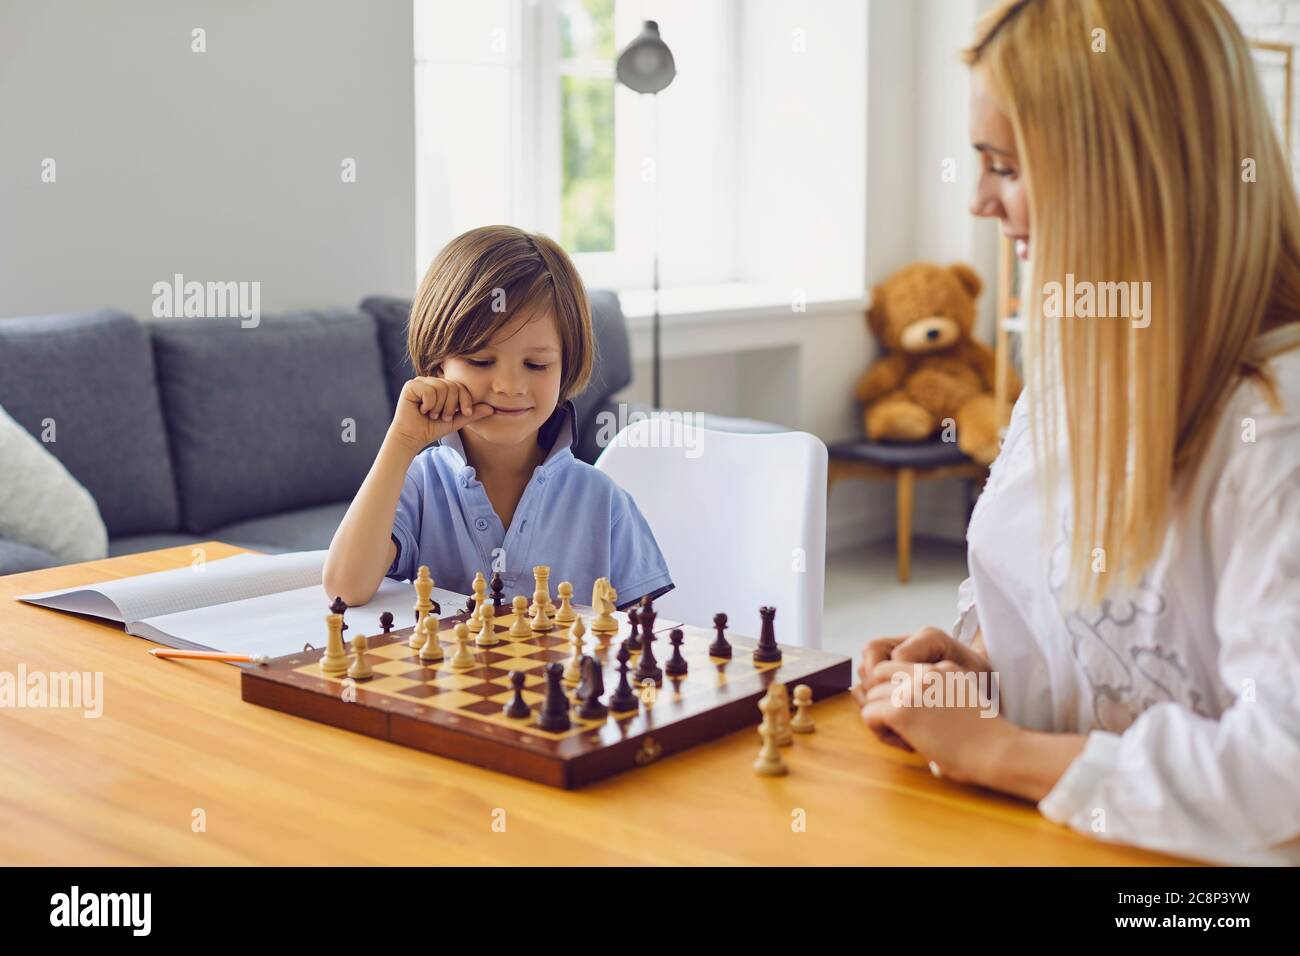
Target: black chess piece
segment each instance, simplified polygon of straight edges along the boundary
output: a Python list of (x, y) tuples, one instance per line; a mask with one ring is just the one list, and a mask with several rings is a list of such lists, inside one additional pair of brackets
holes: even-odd
[(608, 702), (608, 709), (616, 713), (622, 713), (639, 709), (639, 701), (634, 693), (628, 678), (629, 662), (631, 655), (625, 640), (620, 646), (616, 656), (619, 672), (619, 683)]
[(472, 615), (476, 605), (476, 600), (473, 596), (469, 596), (466, 601), (464, 612), (468, 615)]
[[(656, 638), (652, 631), (645, 630), (643, 625), (642, 645), (644, 649), (634, 676), (638, 685), (647, 679), (653, 680), (657, 687), (663, 684), (663, 671), (658, 665), (652, 647), (652, 643)], [(642, 620), (648, 612), (653, 616), (653, 612), (643, 608), (641, 612)]]
[(381, 614), (379, 621), (383, 634), (386, 635), (390, 634), (394, 623), (394, 617), (392, 613), (386, 611)]
[(546, 667), (547, 684), (546, 695), (538, 716), (538, 728), (553, 732), (561, 732), (571, 728), (570, 703), (562, 684), (564, 666), (557, 662), (553, 662)]
[(441, 608), (439, 603), (435, 600), (431, 600), (430, 603), (431, 604), (430, 613), (436, 620), (441, 614)]
[(657, 612), (654, 608), (651, 598), (647, 595), (642, 598), (640, 611), (638, 615), (641, 627), (642, 639), (644, 641), (646, 635), (652, 634), (654, 629), (654, 623), (657, 616)]
[(719, 613), (714, 616), (713, 621), (716, 632), (716, 637), (709, 647), (709, 653), (711, 657), (730, 659), (732, 655), (732, 647), (726, 639), (724, 633), (728, 623), (728, 619), (726, 613)]
[(524, 699), (522, 692), (525, 681), (525, 675), (523, 671), (513, 671), (510, 678), (514, 694), (512, 698), (504, 708), (505, 717), (518, 719), (527, 718), (531, 713), (531, 708)]
[[(349, 606), (343, 601), (341, 597), (336, 596), (329, 608), (331, 614), (335, 614), (344, 615), (348, 609)], [(349, 628), (345, 621), (342, 625), (342, 630), (346, 631)]]
[(629, 636), (625, 639), (625, 643), (631, 653), (635, 653), (641, 651), (641, 642), (639, 636), (639, 611), (636, 607), (628, 608), (627, 615), (631, 625), (631, 631)]
[(609, 708), (599, 700), (604, 693), (602, 666), (600, 662), (589, 656), (584, 656), (582, 665), (583, 679), (582, 686), (585, 690), (583, 702), (577, 714), (583, 720), (595, 720), (604, 719), (608, 714)]
[(672, 656), (665, 666), (665, 673), (670, 677), (675, 678), (685, 676), (688, 672), (688, 663), (681, 652), (681, 646), (684, 639), (683, 630), (676, 628), (670, 632), (670, 642), (673, 648)]
[(495, 572), (490, 583), (490, 588), (492, 596), (492, 602), (494, 610), (494, 616), (500, 616), (509, 610), (508, 606), (504, 600), (504, 585), (501, 576), (499, 572)]
[(774, 630), (774, 619), (777, 608), (764, 606), (759, 609), (760, 616), (762, 621), (758, 643), (753, 653), (753, 662), (758, 663), (767, 663), (778, 662), (782, 660), (782, 653), (776, 641)]

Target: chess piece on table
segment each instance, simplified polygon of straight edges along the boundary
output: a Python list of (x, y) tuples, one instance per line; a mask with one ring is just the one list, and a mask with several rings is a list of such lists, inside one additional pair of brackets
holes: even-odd
[(546, 666), (547, 685), (545, 698), (538, 719), (538, 728), (553, 732), (560, 732), (570, 729), (571, 725), (569, 701), (565, 693), (562, 682), (564, 667), (558, 663), (554, 662)]
[(656, 702), (657, 696), (657, 686), (655, 681), (650, 678), (646, 678), (640, 681), (640, 700), (643, 706), (647, 709), (652, 708)]
[(795, 733), (813, 733), (815, 729), (815, 722), (809, 713), (812, 703), (812, 691), (810, 685), (800, 684), (795, 687), (793, 696), (796, 714), (790, 721), (790, 729)]
[(708, 650), (711, 657), (727, 659), (732, 658), (732, 648), (724, 634), (728, 624), (728, 619), (726, 613), (719, 613), (714, 615), (713, 621), (716, 634), (715, 640), (710, 645)]
[(482, 611), (483, 607), (482, 603), (475, 603), (473, 610), (467, 623), (468, 630), (473, 635), (477, 635), (481, 633), (483, 629), (483, 624)]
[(368, 639), (364, 634), (359, 634), (351, 641), (353, 658), (350, 666), (347, 671), (348, 677), (357, 680), (370, 679), (373, 675), (373, 671), (371, 666), (365, 658), (368, 651)]
[(337, 676), (343, 674), (348, 670), (349, 662), (344, 647), (342, 635), (343, 617), (338, 613), (331, 613), (326, 615), (325, 620), (327, 627), (327, 636), (325, 652), (319, 661), (320, 671), (329, 676)]
[(455, 671), (462, 671), (472, 669), (477, 665), (470, 648), (470, 640), (468, 627), (465, 622), (458, 622), (455, 626), (454, 632), (456, 638), (457, 648), (449, 663), (450, 668)]
[(673, 650), (672, 654), (664, 669), (665, 674), (672, 678), (679, 678), (685, 676), (688, 672), (688, 663), (680, 650), (684, 639), (683, 631), (679, 628), (675, 628), (670, 633), (670, 640)]
[(535, 615), (539, 606), (546, 624), (545, 630), (554, 626), (554, 617), (555, 609), (550, 597), (549, 588), (549, 579), (550, 567), (545, 565), (534, 566), (535, 589), (533, 603), (529, 609), (530, 613)]
[[(417, 594), (417, 600), (414, 607), (415, 619), (417, 626), (424, 615), (433, 613), (433, 604), (431, 600), (431, 594), (435, 584), (434, 579), (430, 576), (429, 567), (421, 565), (418, 570), (413, 586)], [(418, 641), (418, 628), (412, 632), (408, 640), (408, 646), (418, 649), (421, 645)]]
[(483, 573), (481, 571), (476, 573), (471, 586), (472, 593), (476, 607), (480, 606), (485, 603), (487, 591), (487, 582)]
[(532, 617), (529, 623), (530, 632), (535, 633), (547, 633), (551, 628), (550, 622), (546, 614), (546, 609), (544, 604), (534, 603), (533, 607), (534, 609)]
[(576, 616), (571, 604), (573, 589), (571, 582), (561, 582), (557, 588), (560, 599), (560, 604), (555, 616), (555, 621), (558, 625), (565, 626), (573, 623)]
[(475, 642), (478, 647), (491, 647), (500, 643), (500, 639), (496, 631), (494, 605), (489, 601), (485, 601), (479, 611), (482, 626)]
[[(337, 614), (344, 618), (348, 605), (340, 597), (336, 596), (329, 609), (331, 613)], [(348, 627), (345, 620), (342, 626), (342, 631), (346, 631)]]
[(571, 640), (572, 654), (564, 672), (564, 681), (569, 684), (578, 684), (582, 676), (581, 669), (584, 656), (584, 638), (586, 631), (585, 626), (581, 617), (576, 617), (571, 630)]
[(630, 653), (624, 642), (620, 646), (616, 656), (618, 662), (619, 682), (608, 702), (609, 710), (614, 713), (625, 713), (638, 710), (638, 701), (628, 680)]
[(504, 585), (501, 576), (499, 572), (494, 572), (491, 582), (491, 586), (492, 602), (495, 614), (500, 615), (503, 611), (507, 610), (507, 606), (504, 601)]
[(791, 722), (789, 693), (785, 685), (774, 681), (769, 687), (768, 693), (773, 696), (777, 703), (773, 710), (776, 743), (780, 746), (790, 746), (793, 742), (793, 738), (790, 723)]
[(609, 583), (607, 578), (598, 578), (593, 586), (592, 609), (596, 613), (590, 629), (598, 636), (602, 648), (608, 647), (610, 639), (619, 629), (617, 620), (613, 616), (616, 599), (616, 593)]
[(387, 636), (391, 633), (394, 622), (394, 617), (392, 613), (386, 611), (381, 614), (379, 621), (383, 635)]
[(514, 719), (522, 719), (531, 716), (531, 708), (525, 700), (522, 693), (525, 680), (525, 675), (523, 671), (512, 671), (510, 678), (511, 685), (514, 693), (510, 701), (505, 705), (504, 712), (506, 717)]
[(532, 631), (528, 621), (527, 608), (527, 598), (521, 595), (514, 598), (512, 604), (513, 619), (508, 632), (509, 637), (519, 639), (531, 637)]
[(777, 608), (764, 606), (759, 609), (760, 616), (762, 621), (758, 643), (753, 653), (753, 663), (773, 663), (782, 661), (782, 652), (776, 641), (774, 630), (774, 619)]
[(640, 609), (634, 606), (628, 609), (626, 613), (630, 626), (630, 632), (625, 642), (630, 652), (635, 653), (639, 653), (642, 647), (639, 630), (640, 626)]
[(766, 776), (781, 776), (787, 774), (787, 769), (776, 742), (777, 731), (775, 723), (775, 710), (780, 705), (772, 693), (772, 688), (778, 685), (770, 685), (767, 694), (760, 701), (758, 706), (763, 716), (758, 730), (763, 742), (754, 766), (756, 773)]
[[(647, 679), (657, 686), (663, 682), (663, 671), (658, 665), (653, 651), (652, 644), (656, 638), (652, 631), (643, 631), (642, 639), (643, 651), (635, 675), (636, 680), (643, 685)], [(640, 615), (643, 620), (647, 610), (643, 608)]]
[(422, 644), (418, 655), (421, 662), (428, 663), (444, 660), (444, 652), (440, 641), (438, 624), (437, 620), (430, 615), (422, 619), (416, 630), (422, 636)]
[(657, 612), (649, 595), (644, 595), (640, 602), (639, 620), (641, 625), (642, 638), (648, 633), (653, 633), (655, 621), (657, 617)]
[(583, 677), (582, 689), (583, 693), (582, 702), (577, 714), (583, 720), (603, 720), (609, 714), (609, 707), (602, 703), (600, 699), (604, 695), (603, 674), (601, 663), (590, 656), (584, 656), (582, 665)]

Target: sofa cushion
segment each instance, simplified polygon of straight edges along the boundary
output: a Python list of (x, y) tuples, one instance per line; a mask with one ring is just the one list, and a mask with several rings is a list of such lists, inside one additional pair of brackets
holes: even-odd
[(375, 319), (383, 359), (390, 404), (395, 408), (404, 384), (415, 375), (414, 368), (410, 360), (407, 339), (408, 323), (412, 301), (392, 297), (377, 296), (364, 299), (360, 308)]
[(20, 543), (0, 539), (0, 576), (54, 567), (63, 563), (59, 558), (42, 550)]
[(212, 531), (210, 537), (224, 542), (235, 543), (262, 550), (273, 548), (296, 551), (305, 551), (327, 549), (351, 501), (342, 501), (335, 503), (260, 517), (223, 526)]
[(375, 323), (369, 315), (339, 310), (263, 317), (256, 326), (244, 328), (239, 318), (161, 319), (150, 324), (168, 434), (171, 443), (184, 530), (197, 534), (243, 519), (352, 498), (367, 473), (391, 419)]
[(0, 320), (0, 405), (37, 440), (53, 435), (44, 445), (93, 496), (109, 535), (177, 529), (179, 510), (147, 330), (124, 312), (102, 311)]

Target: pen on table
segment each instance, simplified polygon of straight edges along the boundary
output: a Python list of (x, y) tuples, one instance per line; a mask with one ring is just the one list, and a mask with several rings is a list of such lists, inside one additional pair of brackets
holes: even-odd
[(149, 653), (158, 658), (167, 659), (199, 660), (218, 661), (239, 663), (266, 664), (270, 658), (264, 654), (247, 655), (241, 654), (234, 654), (217, 651), (204, 651), (184, 650), (165, 648), (150, 648)]

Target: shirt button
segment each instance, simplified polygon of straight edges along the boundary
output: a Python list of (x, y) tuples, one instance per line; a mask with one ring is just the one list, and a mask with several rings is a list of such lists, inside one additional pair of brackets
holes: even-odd
[(462, 476), (459, 480), (460, 483), (463, 488), (468, 488), (468, 481), (466, 477)]
[(537, 483), (540, 485), (544, 484), (546, 480), (544, 475), (542, 475), (537, 477)]
[(487, 519), (483, 517), (480, 517), (475, 520), (475, 527), (481, 532), (488, 530), (489, 523)]

